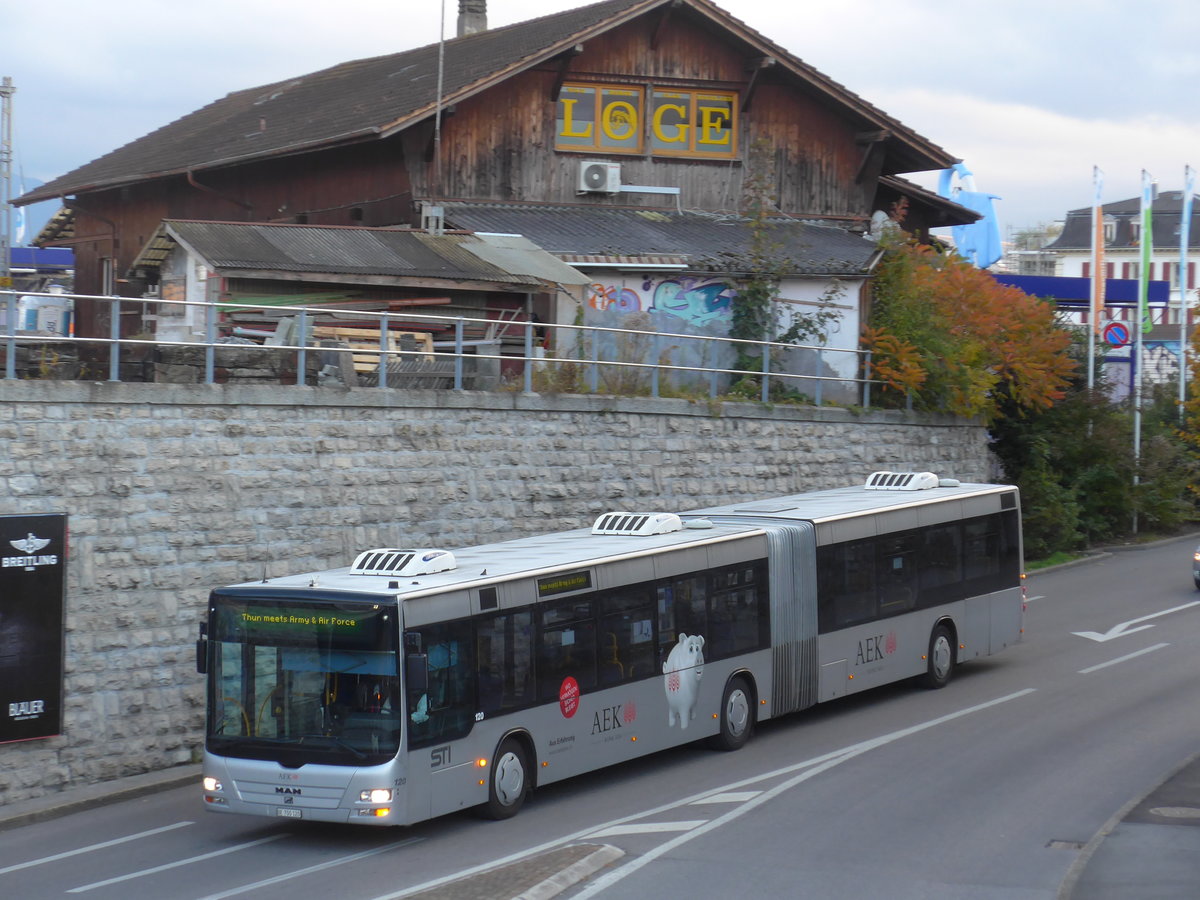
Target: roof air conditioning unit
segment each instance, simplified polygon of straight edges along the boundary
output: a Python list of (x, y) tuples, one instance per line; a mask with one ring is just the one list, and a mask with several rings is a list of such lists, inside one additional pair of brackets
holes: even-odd
[(913, 491), (931, 489), (939, 486), (939, 477), (933, 473), (927, 472), (901, 472), (881, 471), (870, 474), (864, 486), (867, 490)]
[(613, 512), (602, 515), (595, 521), (591, 534), (598, 535), (648, 536), (682, 530), (684, 526), (679, 516), (671, 513), (637, 513)]
[(621, 168), (620, 163), (597, 161), (582, 161), (580, 165), (578, 185), (577, 189), (579, 193), (607, 193), (611, 194), (619, 192), (621, 185)]
[(432, 549), (406, 549), (380, 548), (360, 553), (351, 566), (350, 573), (361, 575), (386, 575), (409, 576), (427, 575), (452, 570), (457, 567), (454, 555), (447, 551)]

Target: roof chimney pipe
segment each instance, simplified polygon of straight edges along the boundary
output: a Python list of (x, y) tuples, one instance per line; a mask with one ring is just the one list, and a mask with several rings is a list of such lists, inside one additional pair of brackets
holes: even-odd
[(462, 37), (487, 30), (486, 9), (486, 0), (459, 0), (459, 13), (457, 23), (457, 36)]

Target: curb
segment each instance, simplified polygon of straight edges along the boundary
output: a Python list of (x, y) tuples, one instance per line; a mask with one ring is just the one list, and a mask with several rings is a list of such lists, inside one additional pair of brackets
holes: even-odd
[(1142, 543), (1110, 545), (1091, 551), (1087, 551), (1084, 556), (1077, 559), (1054, 565), (1026, 571), (1026, 577), (1032, 577), (1047, 572), (1055, 571), (1088, 563), (1109, 557), (1117, 553), (1153, 548), (1179, 542), (1189, 541), (1200, 544), (1200, 531)]
[(1127, 815), (1160, 787), (1200, 758), (1199, 753), (1190, 757), (1174, 769), (1159, 783), (1128, 802), (1112, 815), (1082, 849), (1064, 877), (1056, 895), (1056, 900), (1072, 900), (1074, 892), (1091, 859), (1102, 844), (1123, 821)]
[(624, 855), (624, 851), (614, 846), (606, 844), (582, 859), (563, 869), (559, 872), (513, 898), (513, 900), (549, 900), (565, 890), (577, 884)]

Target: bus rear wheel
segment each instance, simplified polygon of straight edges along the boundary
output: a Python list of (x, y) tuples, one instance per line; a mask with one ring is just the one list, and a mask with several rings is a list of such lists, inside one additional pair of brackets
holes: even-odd
[(507, 737), (500, 745), (494, 758), (489, 780), (489, 797), (484, 809), (486, 817), (498, 820), (512, 817), (520, 810), (528, 792), (529, 784), (528, 767), (524, 750), (518, 740)]
[(923, 685), (930, 689), (939, 689), (947, 685), (953, 676), (955, 665), (955, 649), (952, 633), (945, 624), (938, 624), (931, 633), (927, 658), (927, 670), (923, 678)]
[(740, 749), (748, 741), (754, 726), (754, 710), (751, 691), (747, 680), (740, 676), (736, 676), (727, 683), (723, 696), (720, 717), (720, 731), (713, 739), (713, 747), (725, 751), (734, 751)]

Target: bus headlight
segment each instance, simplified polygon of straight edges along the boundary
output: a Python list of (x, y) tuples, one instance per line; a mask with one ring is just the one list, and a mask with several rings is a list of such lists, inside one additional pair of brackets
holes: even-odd
[(393, 796), (393, 792), (389, 789), (374, 789), (372, 790), (365, 790), (360, 792), (360, 802), (369, 803), (391, 803)]
[(202, 781), (203, 789), (208, 792), (219, 792), (223, 790), (222, 783), (216, 778), (205, 776)]

